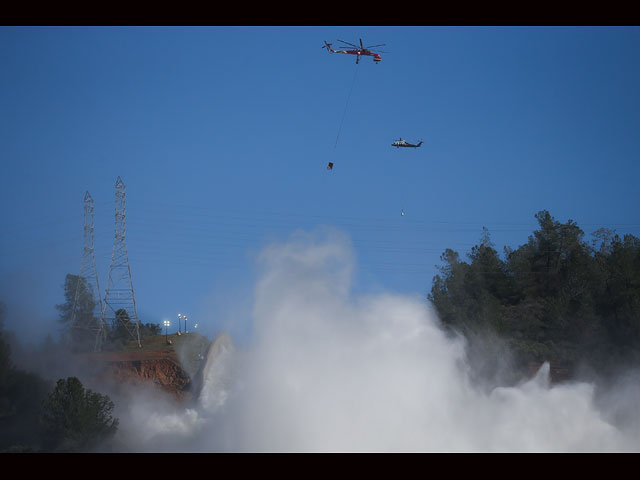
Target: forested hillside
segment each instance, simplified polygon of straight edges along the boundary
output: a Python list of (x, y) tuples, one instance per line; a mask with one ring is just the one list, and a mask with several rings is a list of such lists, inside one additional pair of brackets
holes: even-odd
[[(616, 369), (640, 364), (640, 240), (632, 235), (619, 235), (614, 231), (602, 228), (593, 233), (593, 240), (587, 243), (583, 230), (572, 220), (562, 223), (554, 219), (547, 210), (535, 214), (539, 225), (525, 244), (515, 249), (506, 247), (502, 256), (497, 252), (490, 239), (489, 231), (485, 229), (479, 242), (463, 260), (455, 250), (447, 249), (441, 257), (440, 274), (435, 276), (428, 298), (436, 309), (444, 325), (451, 331), (458, 331), (468, 338), (470, 351), (487, 348), (486, 339), (481, 345), (476, 339), (497, 338), (509, 353), (511, 361), (519, 366), (548, 361), (574, 372), (581, 368), (605, 375)], [(502, 353), (496, 346), (495, 356)]]

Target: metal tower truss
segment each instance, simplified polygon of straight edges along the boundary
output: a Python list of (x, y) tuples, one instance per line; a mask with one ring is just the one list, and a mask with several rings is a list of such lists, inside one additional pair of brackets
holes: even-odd
[(125, 185), (119, 176), (116, 183), (115, 235), (112, 256), (105, 298), (105, 319), (110, 322), (113, 329), (125, 328), (134, 340), (141, 346), (138, 319), (125, 238)]
[(96, 267), (94, 252), (94, 205), (92, 197), (87, 190), (84, 200), (84, 244), (82, 261), (75, 293), (70, 325), (73, 331), (72, 336), (83, 336), (80, 330), (88, 331), (95, 337), (94, 350), (99, 351), (106, 338), (106, 326)]

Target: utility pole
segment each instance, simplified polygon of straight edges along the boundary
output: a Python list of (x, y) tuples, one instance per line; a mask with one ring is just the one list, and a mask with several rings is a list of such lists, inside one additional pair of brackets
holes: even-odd
[(125, 327), (133, 339), (137, 341), (138, 347), (141, 347), (139, 329), (139, 325), (128, 257), (125, 238), (125, 186), (122, 179), (118, 176), (116, 184), (115, 235), (113, 249), (105, 300), (105, 318), (111, 321), (114, 328), (120, 324)]
[(106, 326), (103, 305), (99, 286), (94, 253), (94, 203), (90, 194), (87, 190), (84, 199), (84, 241), (82, 261), (77, 283), (70, 325), (71, 329), (81, 329), (95, 334), (94, 351), (100, 351), (103, 343), (106, 339)]

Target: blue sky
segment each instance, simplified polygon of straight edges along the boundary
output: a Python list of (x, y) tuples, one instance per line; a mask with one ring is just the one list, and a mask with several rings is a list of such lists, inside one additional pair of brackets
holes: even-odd
[[(356, 291), (389, 291), (426, 296), (445, 247), (467, 253), (487, 226), (497, 247), (522, 245), (536, 226), (534, 213), (545, 208), (559, 221), (575, 220), (587, 235), (601, 226), (640, 236), (639, 190), (640, 112), (640, 29), (631, 27), (359, 27), (354, 27), (0, 28), (0, 156), (3, 184), (0, 194), (4, 220), (0, 238), (0, 298), (9, 308), (8, 329), (32, 333), (34, 339), (57, 329), (55, 304), (62, 302), (64, 276), (78, 271), (82, 253), (83, 199), (87, 190), (95, 200), (95, 245), (100, 285), (104, 296), (113, 242), (115, 181), (119, 175), (127, 187), (127, 245), (140, 321), (158, 323), (183, 311), (210, 336), (222, 327), (240, 336), (247, 329), (246, 316), (236, 311), (239, 304), (249, 310), (255, 273), (255, 255), (270, 241), (285, 241), (296, 229), (311, 230), (320, 225), (330, 225), (351, 236), (357, 261)], [(381, 62), (328, 53), (320, 47), (339, 38), (356, 44), (361, 37), (366, 45), (385, 43)], [(389, 145), (398, 138), (425, 142), (420, 149), (395, 149)], [(336, 165), (332, 172), (325, 170), (329, 160)]]

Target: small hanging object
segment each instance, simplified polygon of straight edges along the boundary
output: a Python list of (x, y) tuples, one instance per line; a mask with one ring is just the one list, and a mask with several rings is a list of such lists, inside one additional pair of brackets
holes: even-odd
[(333, 162), (329, 162), (327, 168), (328, 170), (332, 170), (333, 168), (333, 164), (334, 166)]

